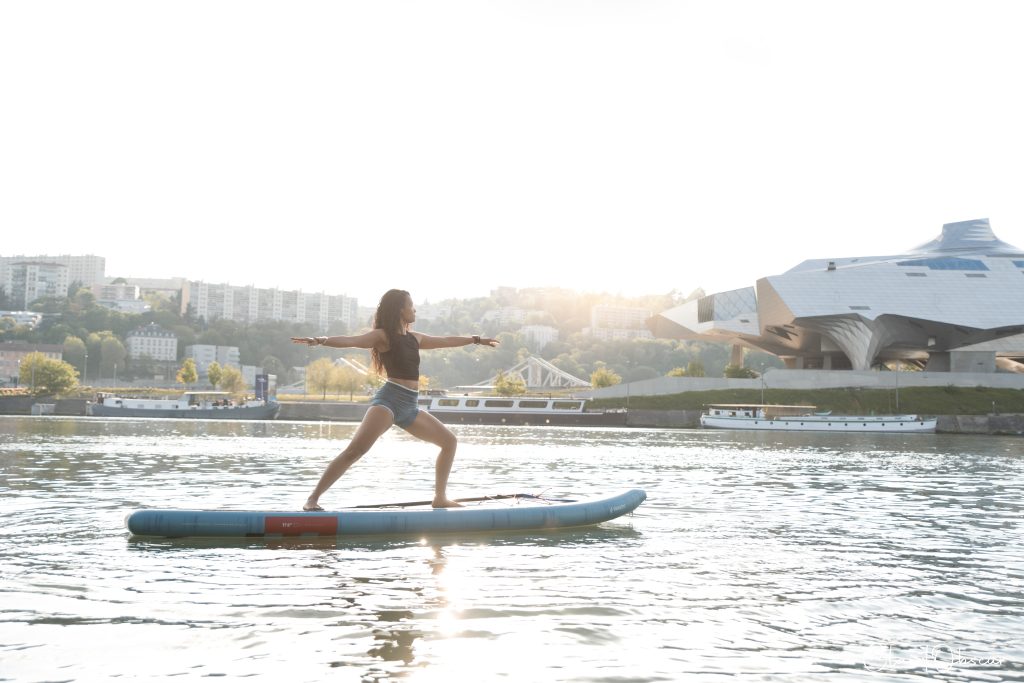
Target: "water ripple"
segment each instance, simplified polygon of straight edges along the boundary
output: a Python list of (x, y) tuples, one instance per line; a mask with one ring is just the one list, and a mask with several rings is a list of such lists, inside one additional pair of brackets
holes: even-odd
[[(579, 681), (710, 681), (730, 677), (770, 681), (1024, 681), (1024, 564), (1019, 549), (1024, 469), (1017, 439), (939, 435), (748, 434), (691, 430), (648, 430), (464, 427), (452, 482), (454, 494), (529, 492), (565, 496), (643, 487), (649, 500), (631, 516), (592, 529), (418, 539), (145, 540), (126, 537), (123, 514), (139, 506), (297, 508), (325, 463), (344, 446), (355, 426), (343, 424), (0, 418), (0, 560), (0, 680), (233, 676), (275, 680), (456, 681), (504, 679)], [(423, 495), (431, 489), (434, 448), (393, 430), (323, 500), (332, 507)]]

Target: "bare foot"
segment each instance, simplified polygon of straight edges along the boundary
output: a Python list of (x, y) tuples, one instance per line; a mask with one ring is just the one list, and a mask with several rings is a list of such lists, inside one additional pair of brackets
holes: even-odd
[(440, 508), (463, 507), (461, 504), (453, 500), (452, 500), (445, 497), (441, 498), (435, 498), (432, 503), (432, 508)]
[(323, 509), (315, 500), (309, 499), (302, 507), (303, 511), (311, 512), (314, 511), (323, 511)]

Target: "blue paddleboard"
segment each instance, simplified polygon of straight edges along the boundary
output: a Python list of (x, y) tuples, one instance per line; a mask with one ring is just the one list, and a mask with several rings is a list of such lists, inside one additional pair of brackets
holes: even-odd
[(633, 512), (646, 498), (645, 491), (633, 489), (608, 497), (577, 501), (550, 501), (534, 496), (512, 497), (512, 503), (489, 501), (483, 504), (457, 508), (433, 509), (408, 509), (397, 507), (375, 507), (318, 512), (146, 509), (134, 511), (125, 518), (125, 525), (133, 535), (167, 537), (278, 537), (384, 535), (557, 529), (593, 525)]

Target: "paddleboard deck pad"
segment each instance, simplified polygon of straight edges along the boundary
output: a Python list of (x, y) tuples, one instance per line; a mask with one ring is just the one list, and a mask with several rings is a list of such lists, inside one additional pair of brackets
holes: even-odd
[(124, 523), (132, 535), (164, 537), (255, 537), (260, 538), (386, 535), (559, 529), (595, 525), (632, 512), (647, 498), (642, 489), (632, 489), (612, 496), (578, 501), (550, 500), (535, 496), (512, 497), (514, 502), (490, 500), (480, 504), (458, 508), (434, 509), (410, 509), (398, 507), (364, 507), (320, 512), (146, 509), (130, 512)]

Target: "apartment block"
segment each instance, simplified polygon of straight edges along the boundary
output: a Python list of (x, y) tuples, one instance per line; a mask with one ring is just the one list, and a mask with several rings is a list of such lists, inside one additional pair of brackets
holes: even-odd
[(37, 255), (35, 256), (22, 256), (0, 257), (0, 283), (5, 282), (7, 270), (11, 265), (17, 262), (31, 262), (54, 263), (66, 266), (68, 274), (68, 285), (75, 282), (79, 282), (84, 286), (88, 287), (105, 284), (105, 257), (93, 255)]
[(31, 261), (13, 261), (7, 265), (4, 283), (5, 292), (14, 304), (23, 309), (27, 309), (32, 302), (42, 297), (67, 297), (69, 283), (67, 266), (53, 262)]
[(233, 346), (223, 346), (198, 344), (185, 347), (185, 358), (191, 358), (195, 361), (198, 373), (202, 376), (206, 376), (208, 367), (215, 361), (222, 366), (230, 366), (241, 368), (239, 347)]
[(583, 329), (583, 333), (602, 340), (645, 339), (653, 338), (652, 333), (646, 328), (646, 320), (651, 317), (651, 312), (645, 309), (604, 304), (592, 306), (591, 313), (591, 326)]
[[(18, 341), (8, 341), (0, 343), (0, 383), (13, 383), (19, 375), (19, 367), (23, 358), (29, 354), (35, 352), (41, 353), (46, 357), (53, 360), (62, 360), (63, 345), (39, 344), (34, 344)], [(27, 378), (22, 378), (19, 384), (24, 385), (28, 383)]]
[(155, 323), (150, 323), (131, 332), (125, 337), (129, 359), (136, 360), (147, 357), (159, 361), (177, 361), (177, 354), (178, 340), (176, 335)]
[(358, 303), (356, 299), (342, 295), (329, 295), (321, 293), (307, 293), (296, 290), (257, 288), (253, 286), (234, 286), (226, 283), (217, 284), (200, 281), (190, 281), (189, 286), (195, 316), (208, 320), (227, 319), (247, 323), (269, 320), (303, 323), (320, 330), (326, 329), (329, 324), (340, 321), (351, 328), (358, 324)]

